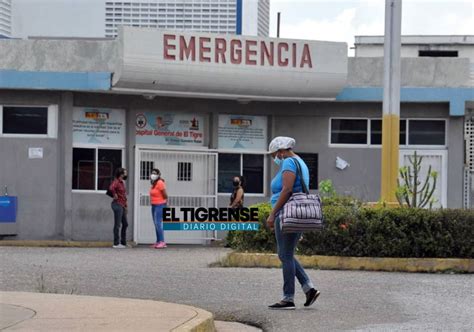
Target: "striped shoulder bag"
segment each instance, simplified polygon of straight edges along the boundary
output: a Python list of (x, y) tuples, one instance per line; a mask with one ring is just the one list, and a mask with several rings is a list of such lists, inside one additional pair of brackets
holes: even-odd
[(319, 194), (310, 194), (305, 182), (304, 181), (300, 164), (296, 158), (292, 158), (296, 165), (298, 175), (302, 184), (303, 192), (293, 193), (287, 202), (283, 207), (280, 217), (281, 219), (280, 226), (283, 233), (291, 233), (304, 232), (319, 231), (323, 229), (325, 224), (324, 222), (322, 210), (322, 203)]

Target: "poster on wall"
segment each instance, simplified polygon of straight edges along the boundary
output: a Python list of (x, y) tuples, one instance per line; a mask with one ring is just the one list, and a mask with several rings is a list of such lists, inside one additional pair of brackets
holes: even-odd
[(168, 145), (199, 146), (204, 146), (204, 117), (200, 115), (185, 113), (146, 112), (136, 114), (136, 144), (143, 144)]
[(73, 112), (73, 143), (78, 144), (95, 144), (118, 145), (125, 146), (125, 110), (115, 109), (89, 108), (75, 108)]
[(267, 116), (236, 115), (220, 114), (218, 124), (218, 149), (234, 149), (257, 150), (267, 150)]

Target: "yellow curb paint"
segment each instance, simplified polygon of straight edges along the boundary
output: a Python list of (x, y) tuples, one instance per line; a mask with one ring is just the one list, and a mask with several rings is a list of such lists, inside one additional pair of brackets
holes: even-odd
[(0, 240), (0, 246), (5, 246), (28, 247), (67, 247), (90, 248), (94, 248), (111, 247), (113, 242), (95, 241), (71, 241), (49, 240)]
[(387, 202), (397, 202), (395, 191), (396, 193), (399, 165), (399, 142), (400, 118), (398, 115), (388, 114), (384, 114), (382, 124), (382, 139), (381, 184), (381, 200)]
[(364, 204), (364, 207), (371, 208), (399, 208), (401, 207), (398, 201), (396, 202), (368, 202)]
[[(451, 271), (469, 273), (474, 273), (474, 259), (438, 258), (387, 258), (365, 257), (317, 256), (304, 256), (296, 255), (297, 258), (304, 267), (309, 268), (349, 270), (388, 271), (392, 272), (396, 271), (401, 272), (442, 272)], [(260, 267), (279, 268), (281, 265), (277, 255), (273, 254), (245, 253), (229, 253), (223, 265), (233, 267)]]

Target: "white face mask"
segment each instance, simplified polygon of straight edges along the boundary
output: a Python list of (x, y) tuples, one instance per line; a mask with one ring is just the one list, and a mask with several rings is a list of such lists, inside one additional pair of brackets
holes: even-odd
[(159, 177), (159, 175), (155, 174), (151, 174), (150, 179), (153, 181), (157, 180)]

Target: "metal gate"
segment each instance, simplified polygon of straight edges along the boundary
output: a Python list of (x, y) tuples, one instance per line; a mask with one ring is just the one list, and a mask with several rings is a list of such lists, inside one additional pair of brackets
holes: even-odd
[(470, 208), (474, 208), (474, 114), (472, 114), (473, 110), (469, 110), (470, 115), (467, 116), (465, 120), (464, 132), (465, 144), (465, 158), (464, 181), (464, 208), (468, 209)]
[[(140, 244), (154, 243), (156, 239), (154, 226), (152, 218), (149, 192), (150, 186), (149, 177), (153, 168), (159, 169), (166, 184), (168, 196), (168, 206), (173, 207), (178, 211), (182, 207), (217, 207), (217, 153), (213, 152), (192, 150), (188, 151), (180, 150), (168, 150), (137, 147), (135, 159), (135, 197), (134, 240)], [(169, 243), (190, 244), (206, 244), (209, 240), (216, 239), (216, 233), (209, 231), (165, 231), (165, 241)], [(182, 216), (178, 212), (176, 216), (182, 220)]]
[[(448, 150), (416, 150), (418, 156), (423, 156), (423, 160), (421, 164), (420, 179), (425, 179), (430, 165), (432, 167), (432, 171), (436, 171), (438, 174), (436, 186), (433, 197), (436, 201), (433, 205), (435, 208), (447, 206), (447, 164)], [(414, 155), (415, 150), (400, 150), (400, 156), (399, 160), (400, 166), (410, 166), (408, 158)]]

